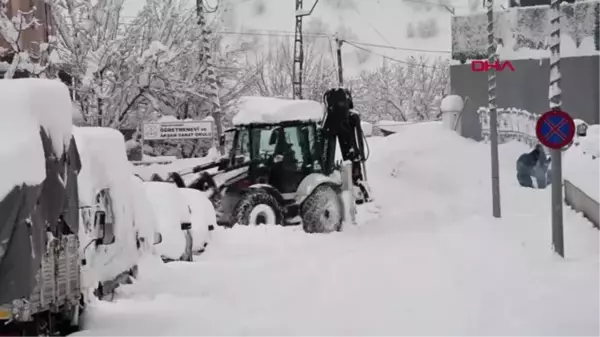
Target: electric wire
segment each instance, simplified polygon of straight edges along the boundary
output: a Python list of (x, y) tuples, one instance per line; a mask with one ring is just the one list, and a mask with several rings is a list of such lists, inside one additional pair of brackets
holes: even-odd
[(358, 49), (367, 52), (377, 55), (381, 57), (390, 61), (405, 64), (412, 66), (419, 66), (433, 69), (437, 69), (440, 67), (426, 65), (424, 64), (416, 64), (411, 62), (399, 60), (385, 55), (381, 54), (369, 49), (359, 46), (348, 41), (343, 42)]

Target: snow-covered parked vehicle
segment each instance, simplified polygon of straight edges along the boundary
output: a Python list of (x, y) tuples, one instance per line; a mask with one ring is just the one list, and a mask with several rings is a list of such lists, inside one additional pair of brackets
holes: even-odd
[[(49, 335), (60, 331), (65, 332), (77, 327), (81, 300), (79, 240), (78, 183), (78, 174), (81, 164), (76, 145), (72, 138), (71, 104), (67, 87), (61, 82), (43, 79), (0, 80), (0, 127), (2, 174), (0, 178), (0, 335)], [(101, 213), (91, 215), (99, 220)]]
[[(130, 277), (135, 275), (141, 252), (138, 248), (138, 232), (140, 223), (136, 223), (136, 210), (135, 199), (135, 189), (133, 183), (131, 166), (127, 160), (123, 135), (115, 129), (99, 127), (75, 127), (73, 132), (81, 158), (82, 168), (79, 174), (79, 202), (81, 210), (82, 225), (79, 232), (81, 254), (84, 262), (82, 266), (82, 285), (87, 290), (86, 297), (93, 292), (99, 298), (110, 298), (120, 283), (129, 282)], [(101, 214), (100, 219), (94, 220), (93, 214)], [(101, 242), (98, 237), (104, 237)]]
[(156, 218), (158, 229), (162, 237), (162, 241), (155, 246), (156, 252), (166, 262), (179, 260), (184, 261), (193, 261), (192, 211), (188, 203), (183, 194), (179, 192), (175, 185), (163, 182), (144, 182), (144, 189), (154, 212)]
[(158, 223), (151, 203), (147, 196), (144, 186), (143, 180), (137, 176), (133, 175), (131, 178), (134, 195), (134, 205), (135, 209), (134, 214), (134, 222), (137, 233), (136, 233), (138, 249), (142, 254), (147, 253), (154, 254), (155, 250), (154, 246), (162, 242), (162, 235), (158, 228)]
[(204, 192), (195, 189), (185, 188), (177, 189), (182, 195), (191, 211), (191, 221), (192, 225), (191, 232), (193, 239), (193, 252), (196, 254), (203, 253), (210, 241), (210, 232), (216, 227), (216, 214), (213, 205)]

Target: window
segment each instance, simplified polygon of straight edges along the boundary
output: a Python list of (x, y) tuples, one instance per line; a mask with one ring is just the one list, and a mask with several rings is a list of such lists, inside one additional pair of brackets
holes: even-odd
[(238, 131), (235, 137), (235, 142), (234, 153), (235, 157), (233, 158), (234, 164), (240, 164), (241, 162), (250, 161), (249, 140), (249, 134), (248, 129), (243, 129)]
[(290, 169), (293, 165), (298, 172), (313, 166), (313, 156), (311, 152), (315, 148), (314, 139), (314, 127), (310, 126), (297, 125), (297, 126), (262, 128), (253, 130), (253, 145), (252, 154), (254, 158), (266, 161), (275, 159), (275, 155)]
[(96, 209), (106, 212), (106, 224), (114, 224), (115, 220), (115, 216), (113, 207), (113, 203), (109, 188), (107, 188), (102, 190), (97, 194), (96, 199)]

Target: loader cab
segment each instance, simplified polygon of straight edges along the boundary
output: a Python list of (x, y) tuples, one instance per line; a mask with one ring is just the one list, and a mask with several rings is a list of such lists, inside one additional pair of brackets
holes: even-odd
[(254, 183), (260, 183), (269, 184), (276, 188), (282, 193), (295, 193), (296, 189), (304, 177), (312, 173), (322, 172), (323, 166), (319, 132), (316, 122), (306, 121), (290, 121), (276, 124), (254, 124), (239, 126), (235, 132), (233, 147), (229, 157), (230, 165), (236, 166), (245, 163), (249, 163), (249, 176)]

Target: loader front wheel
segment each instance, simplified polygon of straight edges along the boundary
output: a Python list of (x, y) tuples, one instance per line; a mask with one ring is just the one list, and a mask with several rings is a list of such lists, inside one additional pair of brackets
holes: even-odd
[(282, 211), (281, 206), (275, 197), (266, 191), (261, 189), (256, 189), (246, 193), (233, 209), (233, 220), (240, 225), (244, 225), (281, 224), (282, 220)]
[(335, 231), (341, 231), (342, 227), (343, 213), (343, 205), (337, 189), (333, 186), (329, 185), (321, 185), (316, 188), (304, 201), (301, 206), (301, 215), (303, 224), (303, 228), (306, 233), (327, 233)]

